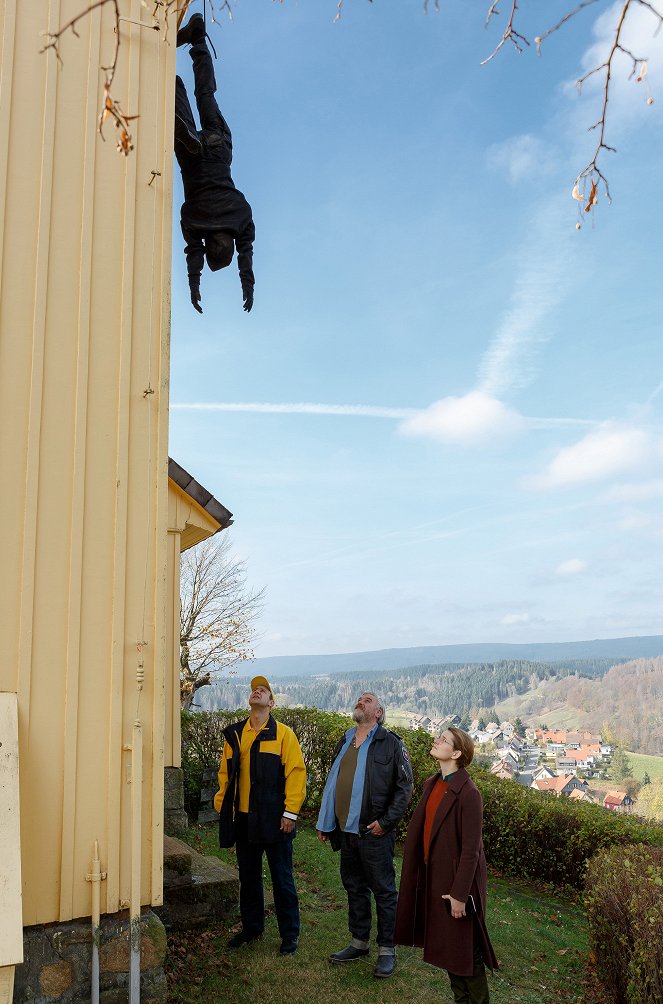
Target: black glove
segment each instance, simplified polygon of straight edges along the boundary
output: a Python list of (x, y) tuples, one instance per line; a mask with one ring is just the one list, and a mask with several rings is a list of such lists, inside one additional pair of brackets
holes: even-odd
[(193, 306), (198, 313), (202, 314), (203, 312), (201, 305), (201, 297), (199, 285), (194, 283), (190, 282), (190, 286), (191, 300)]
[(243, 287), (243, 307), (246, 312), (250, 312), (252, 308), (254, 300), (254, 295), (253, 286), (247, 285)]

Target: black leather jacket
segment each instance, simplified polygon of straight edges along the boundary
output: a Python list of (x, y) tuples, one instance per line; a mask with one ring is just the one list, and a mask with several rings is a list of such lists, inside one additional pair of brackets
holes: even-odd
[[(376, 819), (385, 833), (392, 831), (401, 819), (411, 799), (413, 791), (413, 777), (410, 759), (405, 745), (399, 736), (379, 725), (368, 750), (360, 819), (360, 830)], [(330, 835), (331, 848), (338, 851), (341, 841), (341, 831), (338, 826)], [(334, 761), (344, 745), (345, 737), (341, 737), (334, 750)]]

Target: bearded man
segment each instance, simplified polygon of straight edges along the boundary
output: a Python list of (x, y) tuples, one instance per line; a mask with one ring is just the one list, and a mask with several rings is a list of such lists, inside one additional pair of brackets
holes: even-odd
[(388, 978), (393, 974), (396, 958), (393, 938), (397, 898), (394, 863), (395, 830), (412, 796), (413, 778), (409, 756), (401, 737), (384, 728), (385, 704), (375, 693), (365, 692), (358, 699), (353, 714), (355, 726), (347, 731), (334, 749), (334, 760), (324, 790), (317, 825), (318, 837), (321, 842), (329, 841), (334, 850), (340, 850), (340, 875), (348, 896), (350, 945), (328, 957), (331, 964), (349, 964), (369, 954), (373, 896), (376, 905), (378, 957), (373, 973), (376, 978)]

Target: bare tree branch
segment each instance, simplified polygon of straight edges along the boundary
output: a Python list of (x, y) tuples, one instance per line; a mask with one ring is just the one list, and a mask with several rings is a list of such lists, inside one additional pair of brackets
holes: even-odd
[[(522, 53), (525, 47), (529, 47), (530, 43), (528, 39), (514, 28), (515, 17), (518, 9), (518, 0), (512, 0), (511, 12), (505, 29), (499, 43), (487, 58), (482, 61), (480, 65), (485, 65), (493, 59), (507, 41), (511, 41), (517, 52)], [(498, 7), (499, 0), (493, 0), (489, 8), (485, 22), (487, 28), (493, 17), (499, 14)]]
[(576, 8), (566, 14), (555, 24), (544, 32), (541, 36), (537, 36), (534, 40), (537, 48), (537, 54), (541, 55), (541, 46), (544, 40), (552, 34), (556, 32), (581, 11), (585, 8), (599, 2), (599, 0), (583, 0)]
[(126, 156), (134, 149), (129, 123), (139, 116), (125, 114), (119, 103), (113, 96), (111, 90), (116, 72), (121, 41), (119, 0), (95, 0), (55, 32), (47, 32), (46, 36), (49, 40), (40, 51), (42, 53), (52, 49), (59, 63), (63, 65), (60, 50), (60, 43), (63, 36), (70, 30), (75, 37), (80, 37), (76, 29), (78, 23), (97, 9), (103, 8), (106, 4), (111, 3), (113, 8), (115, 41), (112, 60), (109, 66), (101, 67), (105, 74), (103, 105), (100, 111), (98, 122), (98, 131), (104, 141), (103, 127), (106, 120), (111, 117), (120, 134), (117, 144), (117, 150)]
[(246, 566), (243, 561), (232, 556), (230, 539), (226, 537), (215, 537), (182, 554), (181, 563), (180, 672), (182, 706), (189, 709), (197, 689), (207, 685), (222, 672), (254, 656), (251, 647), (255, 637), (253, 624), (264, 604), (264, 590), (255, 591), (246, 587)]
[[(638, 56), (622, 43), (622, 35), (630, 8), (634, 5), (641, 6), (650, 12), (658, 21), (654, 34), (658, 33), (663, 23), (663, 15), (651, 0), (623, 0), (617, 19), (613, 44), (605, 60), (582, 75), (576, 82), (579, 93), (587, 80), (598, 74), (605, 74), (600, 115), (588, 131), (598, 130), (598, 142), (592, 158), (577, 176), (572, 195), (580, 203), (586, 201), (585, 212), (589, 212), (597, 203), (598, 187), (602, 185), (609, 202), (611, 198), (608, 180), (599, 166), (599, 159), (602, 153), (616, 152), (616, 148), (606, 141), (606, 127), (616, 53), (621, 53), (631, 61), (630, 80), (638, 73), (638, 64), (642, 65), (637, 80), (642, 80), (646, 74), (647, 57)], [(484, 65), (492, 59), (508, 40), (512, 41), (518, 52), (522, 51), (521, 43), (530, 44), (513, 26), (518, 6), (518, 0), (512, 0), (511, 13), (502, 37), (495, 49), (480, 65)], [(550, 36), (558, 31), (583, 10), (599, 0), (582, 0), (577, 6), (569, 11), (541, 35), (536, 36), (534, 40), (540, 56), (542, 43)], [(499, 0), (492, 0), (486, 14), (486, 26), (500, 13), (498, 8)], [(647, 104), (653, 104), (651, 94), (647, 99)], [(587, 197), (587, 184), (590, 189)]]
[(595, 203), (596, 190), (599, 181), (603, 184), (607, 199), (611, 200), (608, 181), (598, 166), (598, 159), (602, 151), (616, 152), (616, 148), (605, 142), (606, 125), (614, 58), (617, 52), (622, 52), (632, 60), (633, 67), (630, 76), (634, 75), (638, 62), (646, 62), (644, 58), (637, 57), (622, 45), (620, 40), (627, 14), (633, 0), (624, 0), (615, 31), (614, 41), (606, 60), (601, 64), (591, 69), (575, 82), (580, 93), (583, 85), (594, 74), (605, 71), (602, 106), (599, 119), (590, 127), (589, 131), (599, 130), (599, 139), (592, 158), (579, 174), (576, 182), (576, 186), (588, 178), (591, 183), (590, 199), (584, 210), (588, 211)]

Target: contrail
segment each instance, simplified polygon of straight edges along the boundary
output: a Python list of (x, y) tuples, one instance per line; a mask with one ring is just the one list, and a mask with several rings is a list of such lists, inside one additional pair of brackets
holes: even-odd
[(284, 414), (307, 414), (352, 416), (393, 419), (403, 419), (415, 414), (418, 409), (410, 408), (397, 408), (362, 405), (349, 405), (306, 403), (258, 403), (232, 403), (228, 402), (214, 403), (196, 402), (192, 403), (176, 403), (171, 405), (172, 410), (191, 411), (271, 413)]
[[(297, 403), (249, 402), (183, 402), (171, 404), (171, 410), (199, 412), (239, 412), (273, 414), (302, 414), (376, 418), (400, 420), (410, 417), (418, 413), (420, 409), (362, 405), (327, 404), (302, 402)], [(598, 424), (593, 419), (524, 417), (524, 420), (531, 429), (548, 429), (562, 427), (588, 427)]]

